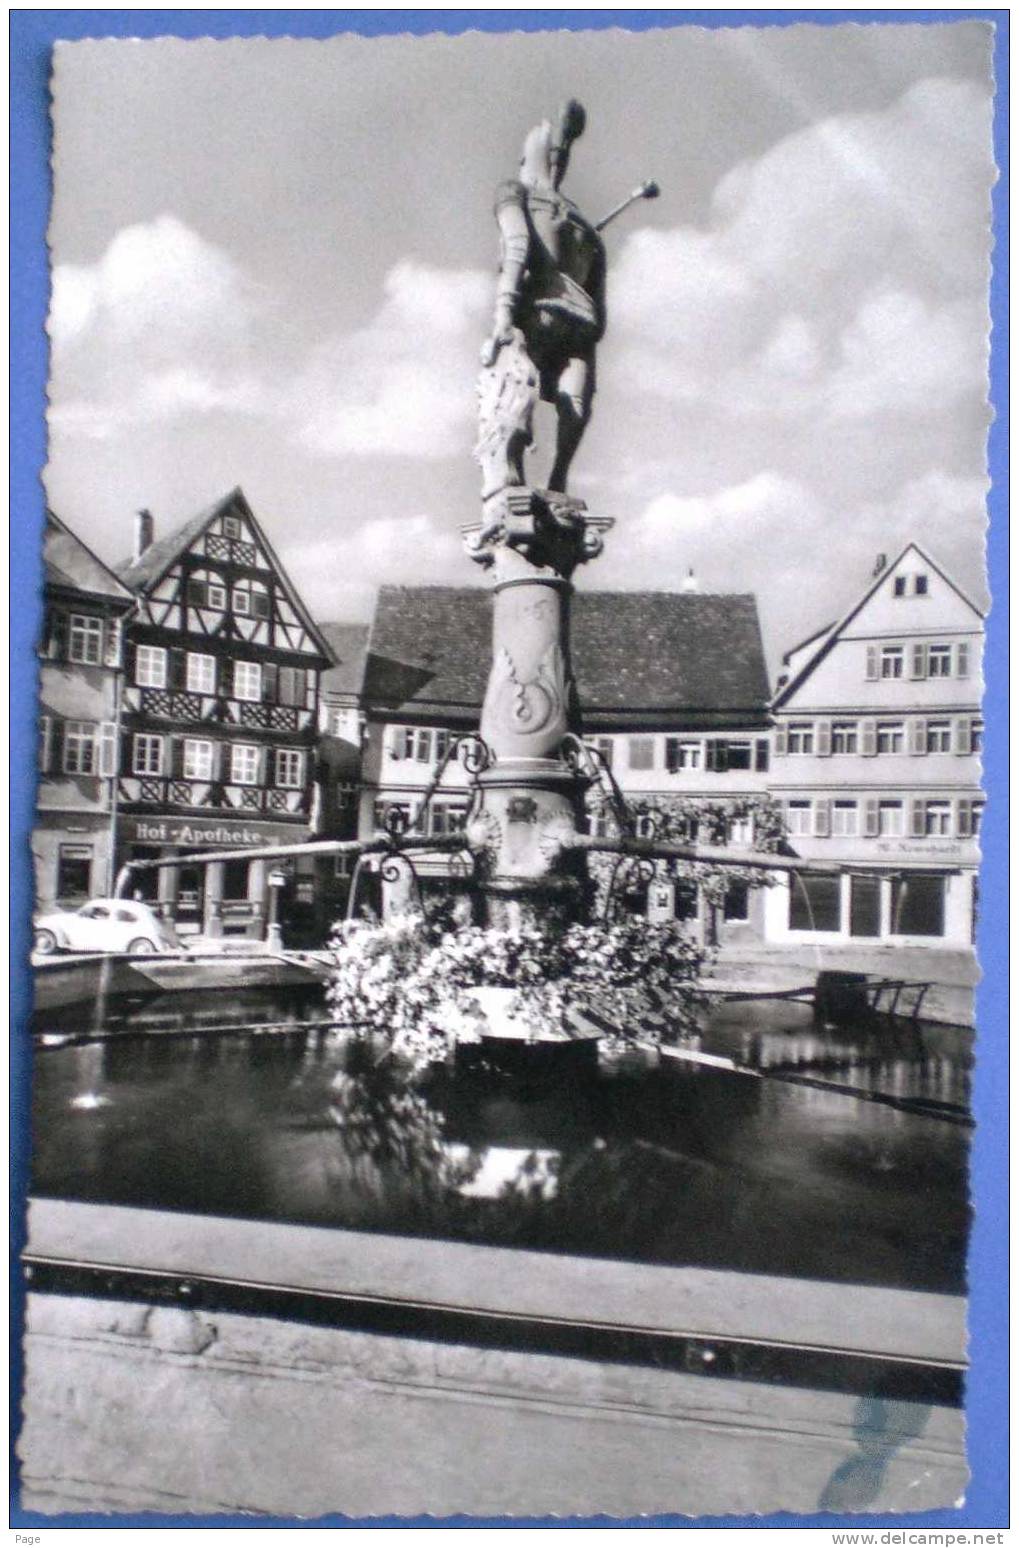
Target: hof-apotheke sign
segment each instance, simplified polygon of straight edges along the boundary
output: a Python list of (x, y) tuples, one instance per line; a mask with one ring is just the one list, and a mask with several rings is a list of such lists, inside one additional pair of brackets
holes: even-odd
[(308, 828), (275, 823), (254, 823), (218, 819), (201, 822), (187, 819), (135, 818), (124, 822), (124, 836), (131, 843), (199, 848), (209, 846), (220, 848), (266, 847), (278, 843), (301, 843), (308, 835)]

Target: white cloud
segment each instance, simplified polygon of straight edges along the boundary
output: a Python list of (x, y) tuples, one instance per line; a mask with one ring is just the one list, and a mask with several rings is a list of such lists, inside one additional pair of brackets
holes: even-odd
[(406, 259), (390, 269), (383, 280), (383, 301), (367, 325), (324, 341), (288, 393), (293, 435), (304, 448), (325, 457), (385, 455), (433, 459), (463, 454), (469, 443), (479, 342), (483, 335), (486, 308), (491, 304), (492, 279), (477, 270), (439, 270)]
[[(291, 569), (298, 588), (320, 618), (369, 617), (378, 587), (383, 584), (406, 585), (466, 584), (470, 581), (470, 569), (456, 528), (447, 518), (440, 521), (423, 511), (370, 519), (344, 535), (340, 546), (334, 530), (317, 542), (303, 546)], [(342, 567), (337, 567), (337, 554), (342, 553)]]

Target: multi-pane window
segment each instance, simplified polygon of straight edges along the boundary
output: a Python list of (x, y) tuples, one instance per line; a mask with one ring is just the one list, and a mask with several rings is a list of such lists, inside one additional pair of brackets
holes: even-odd
[(937, 677), (951, 677), (952, 659), (952, 650), (949, 644), (930, 644), (927, 649), (927, 675), (932, 678)]
[(669, 737), (666, 742), (666, 767), (669, 772), (693, 771), (701, 769), (703, 750), (701, 741), (689, 741)]
[(409, 828), (411, 821), (411, 808), (409, 802), (397, 801), (380, 801), (375, 803), (374, 812), (374, 821), (377, 828), (386, 828), (392, 823), (400, 831), (405, 831)]
[(203, 781), (211, 780), (213, 772), (213, 743), (207, 740), (187, 738), (184, 742), (183, 771), (185, 778)]
[(836, 800), (833, 804), (832, 810), (831, 829), (833, 836), (845, 837), (856, 836), (858, 832), (858, 807), (855, 801)]
[(924, 833), (928, 836), (944, 836), (951, 833), (951, 806), (949, 801), (931, 800), (924, 803), (923, 818)]
[(267, 588), (260, 581), (244, 581), (233, 587), (232, 602), (233, 610), (236, 614), (261, 618), (267, 618), (270, 614), (270, 604)]
[(903, 806), (901, 801), (883, 800), (878, 803), (878, 833), (882, 836), (903, 836)]
[(952, 730), (950, 721), (944, 720), (927, 721), (925, 743), (927, 753), (951, 752)]
[(812, 754), (814, 750), (814, 726), (812, 722), (790, 722), (787, 734), (787, 749), (789, 754)]
[(282, 788), (299, 789), (303, 782), (303, 753), (298, 749), (277, 749), (275, 763), (276, 785)]
[(138, 645), (136, 651), (135, 680), (137, 685), (145, 687), (164, 688), (166, 684), (167, 654), (163, 647), (148, 645)]
[(259, 702), (262, 697), (262, 669), (259, 663), (244, 661), (236, 661), (234, 665), (233, 688), (233, 697), (238, 700), (253, 702)]
[(92, 774), (96, 772), (96, 743), (97, 725), (92, 722), (69, 720), (64, 725), (63, 767), (65, 772), (75, 774)]
[(211, 694), (215, 692), (216, 682), (215, 659), (212, 655), (188, 652), (186, 666), (186, 686), (189, 691), (198, 693)]
[(102, 656), (102, 624), (101, 619), (78, 614), (71, 614), (69, 622), (68, 654), (70, 662), (86, 664), (99, 664)]
[(228, 516), (223, 517), (223, 532), (225, 536), (231, 539), (240, 539), (242, 530), (239, 518)]
[(786, 822), (787, 832), (792, 836), (803, 836), (810, 835), (812, 831), (812, 805), (810, 801), (789, 801), (786, 805)]
[(396, 727), (393, 731), (390, 747), (392, 759), (407, 759), (428, 764), (441, 761), (445, 756), (450, 744), (450, 733), (444, 729), (431, 730), (427, 728)]
[(231, 782), (236, 785), (256, 785), (259, 781), (260, 749), (256, 746), (245, 744), (234, 744), (231, 750)]
[(858, 749), (858, 730), (856, 722), (850, 721), (836, 721), (832, 723), (831, 736), (832, 754), (855, 754)]
[(140, 733), (133, 737), (132, 769), (135, 774), (144, 775), (158, 775), (162, 772), (163, 762), (163, 737), (156, 735)]
[(220, 612), (226, 609), (227, 593), (225, 585), (215, 572), (200, 571), (188, 577), (185, 589), (185, 596), (188, 604), (198, 607), (206, 607)]
[(880, 674), (883, 679), (901, 678), (903, 674), (904, 654), (903, 647), (898, 645), (886, 645), (881, 648), (880, 657)]
[(466, 819), (466, 808), (461, 805), (454, 805), (444, 802), (438, 802), (431, 807), (429, 815), (429, 833), (438, 836), (458, 833), (463, 831)]
[(628, 758), (630, 770), (646, 771), (654, 768), (654, 754), (655, 748), (654, 739), (647, 737), (629, 738), (628, 747)]
[(904, 722), (882, 722), (878, 721), (876, 731), (876, 746), (878, 754), (893, 754), (902, 753), (904, 749)]
[(243, 586), (233, 587), (232, 598), (232, 606), (235, 613), (241, 615), (248, 615), (251, 610), (251, 599), (249, 590)]

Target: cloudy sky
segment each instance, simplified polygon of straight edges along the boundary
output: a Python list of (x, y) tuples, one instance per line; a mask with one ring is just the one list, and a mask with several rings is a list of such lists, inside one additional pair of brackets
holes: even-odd
[(771, 657), (840, 611), (867, 580), (876, 555), (918, 539), (982, 600), (990, 158), (989, 28), (964, 24), (817, 26), (315, 41), (89, 42), (58, 45), (54, 83), (55, 157), (49, 501), (109, 561), (129, 550), (133, 510), (150, 506), (161, 533), (240, 483), (319, 618), (366, 619), (379, 582), (479, 584), (456, 535), (477, 513), (478, 472), (471, 460), (477, 351), (490, 317), (497, 250), (491, 191), (515, 170), (523, 133), (572, 94), (589, 109), (565, 190), (595, 219), (647, 176), (663, 190), (610, 228), (609, 331), (601, 350), (595, 415), (574, 467), (576, 492), (617, 523), (603, 559), (581, 575), (582, 586), (671, 589), (692, 565), (705, 590), (757, 592)]

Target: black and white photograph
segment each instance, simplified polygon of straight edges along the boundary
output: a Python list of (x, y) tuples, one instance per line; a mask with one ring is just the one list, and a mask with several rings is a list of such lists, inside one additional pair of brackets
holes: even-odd
[(85, 38), (52, 49), (49, 352), (32, 916), (31, 1126), (19, 1460), (23, 1508), (44, 1516), (217, 1518), (857, 1516), (954, 1508), (966, 1496), (967, 1309), (984, 706), (994, 27), (955, 21), (232, 38)]

